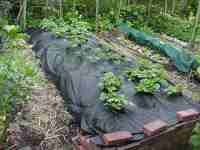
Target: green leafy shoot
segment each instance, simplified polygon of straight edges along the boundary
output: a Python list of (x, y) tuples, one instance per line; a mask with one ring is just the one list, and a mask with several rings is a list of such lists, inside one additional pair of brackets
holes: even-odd
[(123, 83), (121, 79), (115, 76), (112, 72), (108, 72), (107, 74), (106, 72), (101, 82), (100, 81), (100, 85), (102, 92), (100, 96), (100, 99), (104, 102), (105, 106), (108, 106), (112, 111), (116, 112), (121, 111), (125, 109), (128, 103), (128, 99), (125, 95), (119, 94), (117, 93), (119, 92), (121, 88)]
[(4, 43), (3, 47), (4, 49), (13, 48), (25, 48), (28, 46), (25, 44), (25, 40), (26, 40), (30, 37), (26, 34), (22, 33), (20, 28), (18, 27), (20, 26), (12, 25), (5, 25), (0, 27), (0, 36), (4, 39)]
[(96, 55), (98, 59), (105, 60), (110, 60), (116, 64), (120, 64), (128, 62), (127, 61), (126, 57), (124, 57), (124, 56), (117, 53), (115, 53), (111, 50), (107, 50), (109, 51), (106, 51), (102, 52), (104, 51), (99, 52), (98, 51)]
[(100, 97), (100, 99), (104, 102), (105, 106), (111, 107), (110, 108), (114, 111), (120, 111), (124, 110), (128, 103), (128, 98), (124, 95), (117, 95), (119, 94), (112, 92), (114, 93), (102, 93)]
[(200, 76), (200, 67), (198, 67), (196, 71), (197, 76)]
[(103, 78), (102, 82), (103, 86), (102, 84), (103, 91), (110, 93), (119, 91), (119, 90), (121, 87), (123, 83), (121, 79), (115, 76), (112, 72), (108, 72), (107, 74), (106, 72)]
[(134, 82), (136, 82), (139, 84), (136, 86), (136, 90), (138, 93), (155, 94), (160, 89), (161, 85), (165, 84), (165, 85), (169, 82), (167, 81), (169, 78), (167, 72), (161, 65), (151, 63), (148, 61), (143, 60), (139, 65), (137, 68), (127, 70), (126, 72), (128, 79)]
[(153, 94), (157, 92), (160, 88), (160, 84), (159, 84), (158, 80), (150, 79), (143, 79), (145, 80), (141, 80), (139, 84), (136, 86), (136, 90), (138, 93)]
[(194, 129), (194, 133), (191, 139), (192, 147), (193, 145), (193, 150), (199, 150), (200, 148), (200, 124), (197, 124), (196, 128)]
[(169, 86), (167, 89), (167, 95), (170, 96), (178, 96), (182, 95), (183, 90), (183, 86), (179, 84), (174, 86)]

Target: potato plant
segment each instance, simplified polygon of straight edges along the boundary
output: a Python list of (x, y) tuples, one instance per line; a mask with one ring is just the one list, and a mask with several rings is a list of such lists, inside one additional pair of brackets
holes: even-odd
[(42, 20), (39, 26), (40, 28), (53, 33), (59, 37), (66, 37), (67, 34), (72, 46), (75, 47), (87, 41), (87, 37), (90, 33), (91, 28), (88, 22), (82, 20), (80, 15), (79, 15), (77, 11), (76, 13), (69, 13), (64, 17), (68, 18), (66, 20), (62, 19), (58, 19), (54, 17), (51, 17), (47, 19), (46, 18)]
[(170, 96), (174, 96), (181, 95), (183, 90), (182, 86), (178, 85), (174, 86), (170, 86), (168, 82), (169, 78), (167, 71), (160, 65), (154, 64), (143, 60), (141, 64), (136, 68), (127, 70), (126, 73), (127, 76), (129, 80), (133, 81), (131, 82), (136, 82), (137, 86), (135, 88), (138, 93), (150, 94), (154, 95), (155, 93), (160, 91), (161, 86), (164, 86), (168, 88), (165, 90), (167, 95)]
[(170, 86), (168, 87), (166, 91), (167, 91), (167, 95), (170, 96), (178, 96), (182, 95), (183, 90), (183, 86), (179, 84), (180, 85)]
[(111, 72), (108, 72), (107, 74), (106, 72), (101, 82), (100, 83), (101, 90), (102, 92), (100, 96), (100, 98), (103, 102), (105, 106), (108, 106), (111, 110), (115, 112), (122, 111), (125, 109), (128, 103), (128, 99), (125, 95), (121, 94), (118, 94), (121, 88), (123, 83), (121, 79), (116, 76)]
[(141, 80), (139, 84), (136, 86), (136, 90), (138, 93), (153, 94), (155, 94), (158, 90), (159, 92), (160, 86), (160, 85), (158, 81), (159, 80), (151, 79), (143, 79), (145, 80)]

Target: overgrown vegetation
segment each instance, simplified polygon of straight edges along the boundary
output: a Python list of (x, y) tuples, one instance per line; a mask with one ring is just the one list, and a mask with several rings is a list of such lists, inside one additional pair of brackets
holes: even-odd
[[(117, 13), (118, 6), (116, 6), (115, 2), (111, 2), (113, 5), (113, 7), (104, 9), (105, 5), (101, 8), (105, 10), (101, 12), (99, 16), (99, 27), (100, 31), (108, 31), (112, 30), (115, 26), (123, 20), (127, 20), (131, 27), (133, 27), (141, 31), (152, 34), (161, 34), (163, 33), (181, 40), (189, 42), (192, 36), (195, 18), (194, 14), (197, 8), (195, 7), (196, 2), (191, 2), (191, 13), (187, 14), (187, 18), (181, 18), (178, 14), (174, 15), (169, 13), (165, 14), (159, 9), (156, 8), (161, 4), (156, 3), (151, 6), (151, 14), (149, 17), (147, 14), (147, 9), (145, 3), (141, 2), (136, 5), (132, 4), (127, 5), (123, 4), (123, 6), (119, 12), (120, 14), (120, 18), (116, 17)], [(53, 8), (47, 12), (49, 12), (49, 16), (40, 23), (42, 21), (30, 17), (33, 16), (29, 16), (28, 24), (29, 22), (29, 27), (31, 26), (38, 27), (39, 23), (41, 25), (39, 26), (55, 33), (59, 36), (63, 36), (63, 34), (67, 32), (72, 33), (78, 34), (85, 31), (89, 29), (90, 30), (95, 31), (95, 14), (91, 12), (95, 10), (94, 8), (88, 8), (85, 3), (92, 3), (89, 5), (95, 4), (93, 0), (90, 2), (80, 2), (73, 6), (73, 2), (65, 2), (74, 9), (67, 8), (72, 12), (63, 13), (63, 17), (55, 17), (57, 14), (56, 8)], [(198, 26), (196, 39), (200, 39), (200, 29), (199, 31), (200, 26)], [(89, 13), (82, 13), (86, 11)], [(51, 11), (56, 13), (50, 13)], [(102, 2), (103, 4), (107, 2)], [(52, 7), (47, 7), (50, 9)]]
[(18, 48), (25, 48), (25, 46), (28, 46), (23, 42), (29, 38), (29, 36), (21, 32), (21, 30), (19, 26), (12, 25), (8, 25), (6, 21), (0, 21), (0, 36), (3, 43), (2, 44), (1, 49), (5, 49)]
[[(126, 8), (122, 10), (122, 14), (121, 14), (123, 18), (129, 18), (128, 21), (130, 26), (144, 32), (152, 34), (161, 33), (163, 33), (181, 40), (186, 41), (190, 41), (191, 38), (194, 25), (194, 18), (192, 15), (188, 20), (175, 16), (171, 16), (170, 14), (164, 15), (159, 12), (159, 11), (154, 10), (149, 18), (146, 14), (146, 10), (144, 6), (145, 5), (131, 5)], [(200, 31), (200, 30), (198, 30), (198, 31), (197, 35), (198, 35), (197, 39), (199, 39)], [(198, 25), (198, 29), (200, 28)]]
[(3, 49), (1, 53), (0, 60), (0, 96), (1, 94), (0, 103), (0, 143), (5, 142), (6, 134), (6, 128), (7, 128), (12, 115), (15, 111), (16, 105), (22, 104), (30, 100), (31, 93), (31, 89), (35, 86), (39, 85), (43, 85), (44, 81), (42, 80), (40, 72), (38, 69), (38, 64), (32, 61), (23, 48), (29, 47), (26, 45), (24, 40), (27, 36), (18, 31), (18, 27), (14, 26), (4, 25), (6, 26), (1, 27), (1, 36), (5, 39)]
[(197, 124), (197, 125), (193, 132), (194, 132), (192, 138), (191, 138), (193, 149), (194, 150), (199, 150), (200, 148), (200, 124)]

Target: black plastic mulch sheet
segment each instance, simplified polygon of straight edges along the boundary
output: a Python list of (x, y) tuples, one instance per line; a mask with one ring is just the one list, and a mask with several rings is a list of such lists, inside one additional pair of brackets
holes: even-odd
[[(178, 97), (170, 98), (165, 95), (157, 94), (154, 96), (138, 95), (134, 89), (134, 84), (122, 75), (126, 68), (132, 68), (137, 65), (135, 61), (128, 58), (126, 62), (122, 63), (114, 63), (113, 61), (104, 59), (99, 59), (96, 54), (100, 52), (106, 52), (110, 50), (106, 48), (97, 41), (95, 37), (89, 38), (87, 43), (75, 48), (70, 47), (69, 42), (65, 39), (58, 39), (50, 33), (44, 32), (33, 32), (32, 35), (31, 41), (34, 46), (33, 49), (41, 60), (42, 66), (49, 78), (55, 81), (60, 91), (66, 102), (68, 108), (73, 115), (80, 119), (81, 128), (89, 133), (94, 134), (101, 132), (105, 132), (106, 133), (123, 130), (134, 132), (142, 128), (144, 124), (148, 123), (157, 119), (161, 119), (171, 124), (176, 123), (176, 112), (179, 111), (194, 108), (195, 106), (192, 102), (192, 100), (186, 97)], [(127, 97), (128, 95), (129, 103), (125, 112), (121, 113), (111, 112), (102, 102), (99, 98), (101, 91), (99, 87), (99, 83), (105, 72), (112, 72), (116, 75), (121, 77), (124, 81), (123, 87), (120, 92), (123, 92)]]

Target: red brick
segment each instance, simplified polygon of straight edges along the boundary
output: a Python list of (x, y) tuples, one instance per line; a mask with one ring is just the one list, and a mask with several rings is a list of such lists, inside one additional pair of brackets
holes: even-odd
[(151, 136), (159, 133), (160, 132), (161, 132), (166, 129), (168, 125), (164, 121), (160, 120), (156, 120), (156, 121), (149, 123), (145, 125), (144, 126), (143, 131), (144, 129), (144, 134), (147, 136)]
[(80, 144), (79, 149), (80, 150), (88, 150), (86, 149), (82, 146)]
[(103, 136), (104, 143), (107, 145), (110, 145), (121, 144), (127, 141), (132, 138), (133, 138), (133, 136), (130, 132), (124, 131), (121, 131), (117, 132), (105, 134)]
[(93, 150), (92, 147), (92, 143), (91, 145), (90, 140), (88, 136), (80, 136), (80, 144), (87, 150)]
[(190, 120), (197, 119), (199, 116), (199, 112), (197, 110), (193, 109), (187, 109), (189, 110), (181, 111), (180, 111), (176, 113), (177, 119), (179, 122), (183, 122), (190, 121)]

